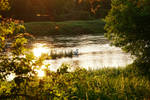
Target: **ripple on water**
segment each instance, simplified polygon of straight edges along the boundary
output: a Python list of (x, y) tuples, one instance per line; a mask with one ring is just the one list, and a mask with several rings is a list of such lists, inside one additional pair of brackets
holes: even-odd
[(46, 60), (45, 63), (49, 63), (52, 64), (48, 67), (52, 70), (56, 71), (56, 69), (60, 67), (63, 63), (70, 64), (71, 66), (82, 67), (88, 69), (98, 69), (104, 67), (111, 67), (126, 66), (127, 64), (131, 64), (133, 61), (129, 54), (125, 53), (119, 48), (112, 46), (110, 46), (108, 40), (103, 36), (83, 35), (84, 36), (69, 37), (61, 36), (41, 38), (38, 38), (35, 43), (45, 43), (49, 48), (61, 51), (62, 50), (73, 50), (79, 49), (79, 55), (72, 58), (62, 58), (54, 60)]

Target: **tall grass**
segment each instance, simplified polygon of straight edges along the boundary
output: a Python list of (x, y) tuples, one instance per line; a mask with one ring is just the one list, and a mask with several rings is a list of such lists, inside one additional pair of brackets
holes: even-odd
[(51, 59), (55, 59), (59, 58), (68, 57), (72, 58), (73, 56), (74, 55), (72, 50), (68, 51), (63, 51), (51, 50), (49, 54), (49, 58)]
[(62, 65), (62, 67), (55, 73), (56, 72), (51, 72), (47, 73), (47, 76), (42, 80), (47, 84), (49, 84), (49, 88), (44, 92), (48, 93), (49, 91), (48, 89), (53, 89), (53, 91), (57, 91), (55, 99), (56, 97), (58, 100), (62, 99), (71, 100), (149, 100), (150, 98), (150, 81), (145, 77), (140, 74), (139, 74), (138, 70), (131, 65), (125, 68), (103, 68), (103, 69), (87, 71), (88, 70), (78, 68), (73, 72), (69, 72), (67, 71), (68, 65)]
[[(31, 97), (31, 99), (27, 99), (30, 100), (150, 100), (150, 82), (146, 77), (139, 74), (138, 70), (131, 65), (126, 67), (127, 68), (105, 68), (97, 70), (92, 70), (88, 71), (84, 69), (77, 68), (74, 72), (68, 72), (69, 65), (62, 65), (60, 69), (57, 70), (57, 72), (52, 72), (48, 70), (46, 70), (46, 76), (39, 80), (38, 77), (29, 82), (26, 88), (26, 94), (18, 97), (21, 98), (17, 100), (20, 100)], [(20, 89), (20, 90), (24, 90), (24, 86)], [(11, 89), (6, 88), (7, 92)], [(20, 91), (22, 95), (25, 92), (21, 91)], [(1, 89), (0, 93), (2, 93)], [(8, 93), (7, 96), (9, 96)]]

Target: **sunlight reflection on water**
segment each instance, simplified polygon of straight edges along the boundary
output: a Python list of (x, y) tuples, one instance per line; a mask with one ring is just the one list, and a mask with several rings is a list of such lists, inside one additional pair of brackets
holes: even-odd
[[(76, 51), (74, 50), (79, 49), (79, 55), (77, 56), (74, 55), (72, 58), (66, 57), (61, 58), (57, 59), (46, 60), (44, 61), (44, 65), (40, 67), (38, 65), (36, 71), (39, 78), (41, 78), (45, 76), (46, 74), (44, 70), (46, 69), (46, 66), (44, 66), (49, 64), (48, 68), (52, 71), (57, 71), (58, 68), (63, 64), (68, 64), (73, 67), (71, 67), (70, 71), (74, 70), (74, 69), (79, 67), (84, 68), (88, 70), (91, 69), (96, 70), (94, 69), (99, 69), (105, 67), (123, 67), (127, 65), (127, 64), (131, 64), (133, 61), (133, 60), (130, 55), (130, 54), (125, 53), (119, 48), (112, 46), (110, 46), (108, 40), (102, 36), (84, 35), (82, 36), (70, 37), (63, 36), (47, 37), (43, 37), (37, 38), (37, 40), (32, 43), (33, 47), (32, 51), (35, 57), (39, 58), (42, 54), (48, 54), (49, 56), (50, 51), (54, 49), (55, 50), (59, 52), (63, 51), (67, 51), (71, 50)], [(10, 81), (15, 78), (15, 74), (11, 73), (13, 74), (11, 74), (7, 76), (7, 80)]]
[(38, 44), (34, 44), (34, 47), (32, 51), (33, 51), (34, 56), (39, 57), (43, 54), (48, 54), (50, 50), (50, 48), (46, 47), (45, 48), (45, 44), (37, 43)]
[[(40, 56), (42, 52), (44, 53), (48, 53), (51, 47), (52, 48), (59, 51), (64, 50), (72, 50), (79, 49), (79, 54), (78, 56), (74, 56), (71, 58), (66, 57), (53, 60), (47, 60), (46, 59), (45, 64), (50, 64), (49, 69), (53, 71), (56, 71), (63, 63), (68, 64), (75, 67), (80, 67), (88, 69), (97, 69), (105, 67), (113, 67), (126, 66), (127, 64), (131, 64), (133, 61), (129, 54), (125, 53), (119, 48), (112, 46), (110, 46), (108, 41), (103, 37), (105, 36), (98, 36), (86, 35), (82, 35), (84, 36), (76, 37), (70, 37), (58, 36), (51, 38), (53, 37), (47, 37), (45, 41), (43, 38), (38, 38), (37, 41), (32, 45), (38, 44), (36, 48), (34, 48), (33, 52), (34, 52), (36, 56)], [(46, 44), (46, 47), (42, 47), (44, 43), (45, 46)]]

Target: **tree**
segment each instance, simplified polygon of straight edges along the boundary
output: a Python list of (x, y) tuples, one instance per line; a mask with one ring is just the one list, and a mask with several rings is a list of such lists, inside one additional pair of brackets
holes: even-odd
[(65, 20), (72, 20), (91, 19), (96, 18), (105, 17), (109, 10), (110, 10), (110, 6), (111, 0), (8, 0), (10, 4), (11, 8), (6, 14), (6, 12), (2, 13), (7, 17), (10, 17), (18, 19), (21, 19), (25, 21), (29, 21), (46, 20), (60, 21)]
[[(43, 65), (43, 63), (42, 63), (44, 59), (42, 56), (38, 58), (36, 58), (34, 57), (32, 52), (27, 49), (28, 39), (29, 37), (33, 37), (31, 35), (25, 32), (25, 28), (22, 21), (10, 19), (2, 18), (2, 20), (0, 23), (0, 98), (3, 97), (9, 97), (14, 96), (12, 97), (19, 96), (27, 96), (26, 91), (26, 85), (28, 85), (28, 83), (33, 77), (37, 75), (35, 71), (35, 68), (36, 70), (38, 65), (39, 67)], [(8, 6), (7, 0), (2, 0), (0, 3), (1, 7), (0, 10), (4, 10), (8, 8), (2, 7), (2, 6), (6, 6), (6, 3)], [(13, 74), (14, 76), (14, 77), (9, 84), (8, 80), (10, 80), (6, 77)], [(6, 89), (7, 87), (5, 86), (7, 83), (8, 87), (8, 89)], [(12, 82), (12, 86), (11, 84)]]
[(111, 42), (111, 44), (121, 48), (125, 51), (129, 53), (130, 53), (136, 57), (135, 63), (137, 64), (141, 71), (148, 72), (150, 72), (150, 30), (150, 1), (148, 0), (112, 0), (112, 6), (111, 10), (105, 20), (106, 21), (105, 30), (107, 31), (106, 36)]
[(0, 10), (7, 10), (11, 7), (9, 7), (9, 3), (8, 0), (0, 0)]
[(111, 8), (111, 0), (87, 0), (90, 2), (91, 6), (91, 11), (94, 15), (96, 18), (105, 18)]

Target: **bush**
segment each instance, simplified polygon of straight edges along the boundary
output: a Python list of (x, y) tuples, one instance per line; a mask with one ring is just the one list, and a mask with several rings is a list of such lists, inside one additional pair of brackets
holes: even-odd
[(106, 22), (105, 29), (107, 32), (105, 36), (111, 41), (111, 44), (121, 48), (125, 51), (132, 54), (133, 55), (137, 58), (136, 61), (136, 62), (141, 63), (140, 67), (138, 68), (142, 68), (144, 72), (149, 73), (150, 71), (149, 63), (150, 63), (150, 21), (150, 1), (148, 0), (132, 0), (134, 1), (128, 0), (112, 0), (112, 6), (111, 10), (105, 20)]

